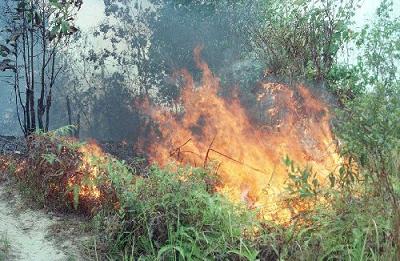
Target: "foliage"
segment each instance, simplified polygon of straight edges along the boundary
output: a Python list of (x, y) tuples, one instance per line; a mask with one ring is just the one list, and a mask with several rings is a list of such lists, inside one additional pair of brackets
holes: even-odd
[(74, 25), (74, 18), (82, 4), (82, 0), (63, 1), (53, 0), (40, 1), (36, 0), (7, 0), (1, 3), (5, 16), (1, 19), (4, 24), (1, 35), (4, 40), (0, 45), (0, 55), (4, 58), (0, 63), (0, 71), (11, 71), (13, 80), (9, 84), (14, 92), (14, 97), (17, 115), (22, 132), (27, 136), (37, 130), (48, 131), (50, 118), (50, 109), (52, 102), (52, 91), (61, 68), (58, 66), (56, 57), (61, 48), (68, 45), (68, 38), (78, 30)]
[(336, 1), (332, 0), (313, 3), (306, 1), (297, 1), (287, 0), (285, 1), (259, 1), (256, 8), (263, 10), (259, 14), (258, 22), (250, 28), (253, 41), (261, 59), (265, 60), (268, 72), (272, 76), (292, 80), (312, 80), (324, 83), (334, 65), (339, 51), (352, 37), (352, 32), (350, 28), (356, 7), (357, 1)]
[[(354, 199), (348, 202), (345, 197), (338, 195), (329, 207), (322, 205), (306, 217), (310, 219), (307, 225), (296, 223), (284, 230), (277, 228), (267, 231), (272, 238), (268, 239), (273, 248), (278, 250), (280, 258), (286, 260), (333, 260), (337, 259), (344, 260), (394, 260), (394, 250), (393, 243), (390, 239), (392, 236), (391, 223), (387, 216), (389, 212), (386, 206), (382, 205), (381, 200), (372, 196), (364, 199)], [(264, 233), (264, 236), (269, 234)]]
[[(381, 196), (382, 202), (390, 202), (392, 212), (389, 215), (393, 221), (392, 227), (394, 235), (394, 241), (399, 243), (400, 235), (400, 226), (399, 222), (400, 210), (399, 200), (400, 196), (399, 184), (400, 178), (400, 166), (399, 162), (400, 140), (399, 132), (400, 124), (400, 86), (396, 85), (389, 88), (382, 85), (377, 85), (373, 91), (358, 97), (351, 102), (347, 102), (347, 107), (345, 112), (341, 114), (341, 120), (337, 123), (338, 135), (343, 143), (342, 155), (350, 159), (354, 162), (347, 169), (348, 173), (353, 176), (352, 181), (361, 181), (365, 188), (363, 197), (371, 197), (370, 190)], [(361, 174), (362, 179), (356, 178), (353, 177)]]
[[(250, 228), (251, 222), (249, 214), (245, 214), (242, 209), (233, 206), (220, 196), (212, 193), (212, 188), (206, 182), (208, 174), (202, 170), (189, 168), (182, 169), (172, 172), (153, 167), (148, 178), (136, 180), (135, 185), (131, 184), (132, 177), (121, 175), (120, 171), (110, 173), (113, 184), (119, 192), (118, 196), (121, 204), (121, 208), (116, 219), (118, 230), (114, 232), (114, 244), (112, 249), (118, 254), (123, 248), (125, 253), (147, 260), (162, 259), (173, 259), (179, 256), (185, 259), (229, 258), (235, 256), (244, 256), (246, 251), (255, 252), (246, 246), (246, 239), (242, 236), (243, 229)], [(109, 224), (102, 223), (101, 230), (108, 229)], [(110, 238), (102, 238), (106, 241)]]
[[(96, 166), (106, 159), (98, 158), (88, 152), (82, 150), (83, 146), (90, 149), (89, 145), (78, 142), (67, 136), (60, 136), (60, 134), (65, 133), (69, 134), (73, 128), (67, 127), (62, 129), (46, 133), (40, 133), (29, 137), (29, 155), (26, 159), (22, 161), (17, 171), (13, 172), (25, 196), (40, 206), (64, 212), (77, 211), (91, 215), (98, 208), (103, 207), (112, 206), (115, 198), (106, 179), (105, 172)], [(90, 194), (94, 189), (99, 190), (101, 197), (95, 197)], [(95, 171), (97, 176), (93, 177)]]
[(109, 40), (111, 48), (92, 52), (90, 60), (94, 62), (96, 68), (102, 67), (105, 63), (117, 69), (124, 77), (123, 81), (127, 89), (134, 91), (135, 95), (155, 96), (156, 101), (167, 103), (172, 103), (179, 97), (179, 87), (171, 77), (180, 69), (186, 68), (194, 74), (198, 76), (198, 71), (192, 59), (193, 49), (200, 45), (204, 45), (204, 53), (212, 68), (222, 74), (231, 72), (230, 68), (232, 63), (239, 62), (245, 55), (247, 50), (250, 45), (246, 35), (240, 33), (235, 26), (244, 23), (243, 14), (247, 17), (246, 6), (243, 1), (150, 1), (150, 7), (143, 3), (133, 0), (124, 0), (112, 1), (105, 0), (105, 12), (107, 17), (94, 32), (94, 36)]
[[(257, 219), (253, 212), (244, 206), (231, 204), (226, 198), (214, 192), (215, 177), (206, 170), (187, 167), (177, 167), (173, 165), (164, 169), (152, 166), (146, 175), (139, 176), (141, 170), (130, 167), (123, 162), (108, 156), (104, 157), (89, 151), (89, 157), (82, 155), (81, 149), (88, 145), (60, 136), (54, 132), (39, 134), (31, 141), (29, 157), (24, 164), (18, 164), (18, 171), (14, 169), (18, 181), (24, 191), (30, 191), (31, 200), (35, 200), (43, 206), (63, 211), (74, 211), (74, 195), (65, 179), (78, 175), (89, 175), (95, 167), (99, 178), (93, 183), (78, 182), (80, 188), (90, 185), (96, 185), (100, 190), (102, 197), (92, 198), (78, 194), (77, 211), (92, 217), (93, 226), (96, 230), (96, 249), (102, 249), (98, 255), (114, 259), (168, 260), (173, 259), (286, 260), (344, 259), (389, 260), (394, 258), (393, 235), (391, 218), (394, 214), (393, 208), (382, 203), (382, 196), (368, 189), (361, 195), (362, 185), (349, 192), (338, 187), (331, 189), (330, 196), (323, 202), (314, 199), (320, 196), (323, 191), (319, 185), (312, 182), (312, 172), (305, 172), (295, 167), (292, 161), (286, 159), (289, 169), (293, 166), (291, 203), (313, 201), (311, 208), (294, 218), (290, 224), (280, 225)], [(89, 159), (91, 168), (81, 169), (83, 162)], [(63, 134), (68, 133), (70, 127), (56, 132)]]
[[(399, 50), (399, 41), (400, 25), (397, 20), (390, 15), (392, 3), (388, 1), (383, 1), (377, 11), (378, 18), (374, 24), (363, 29), (357, 44), (364, 47), (362, 55), (358, 59), (358, 82), (365, 88), (363, 93), (346, 102), (343, 110), (339, 111), (336, 126), (337, 134), (342, 143), (342, 155), (354, 162), (347, 169), (352, 176), (361, 175), (362, 179), (356, 179), (364, 185), (364, 197), (370, 197), (371, 191), (381, 197), (382, 202), (389, 202), (391, 206), (390, 216), (392, 220), (393, 237), (396, 244), (400, 243), (400, 196), (399, 192), (400, 168), (399, 160), (400, 142), (400, 135), (399, 131), (400, 125), (400, 82), (398, 65), (400, 61)], [(397, 259), (400, 257), (400, 249), (397, 245)]]
[(355, 62), (348, 61), (347, 63), (337, 62), (333, 67), (328, 76), (328, 80), (330, 84), (330, 88), (338, 97), (342, 105), (348, 101), (354, 99), (375, 88), (379, 85), (383, 88), (389, 87), (398, 84), (400, 75), (399, 67), (400, 51), (400, 27), (399, 16), (393, 11), (393, 1), (386, 0), (381, 2), (374, 18), (368, 23), (358, 32), (354, 32), (350, 44), (350, 51), (352, 49)]
[(400, 79), (400, 70), (399, 66), (400, 56), (400, 16), (396, 14), (393, 8), (393, 1), (383, 0), (376, 12), (376, 17), (370, 24), (366, 25), (358, 35), (356, 45), (361, 51), (361, 55), (359, 56), (357, 65), (361, 73), (360, 80), (365, 86), (370, 86), (378, 83), (386, 86), (396, 84), (398, 84)]
[(284, 161), (288, 171), (289, 182), (287, 188), (289, 194), (293, 195), (297, 195), (301, 198), (315, 197), (321, 193), (321, 186), (319, 182), (317, 177), (317, 173), (313, 172), (313, 170), (309, 168), (302, 169), (298, 167), (296, 167), (294, 162), (287, 157), (286, 157)]
[(399, 168), (398, 161), (398, 152), (400, 148), (400, 134), (398, 130), (400, 126), (400, 75), (397, 67), (400, 61), (398, 40), (397, 36), (400, 32), (400, 25), (395, 18), (390, 18), (391, 3), (384, 0), (378, 9), (378, 19), (371, 27), (367, 26), (363, 30), (359, 39), (368, 50), (364, 49), (362, 54), (358, 59), (358, 80), (365, 88), (364, 92), (359, 94), (351, 100), (347, 101), (343, 110), (339, 111), (336, 125), (337, 134), (343, 143), (342, 154), (354, 160), (358, 171), (365, 175), (365, 179), (370, 179), (374, 182), (382, 182), (377, 184), (377, 188), (384, 186), (389, 192), (393, 192), (391, 178), (398, 179), (398, 172)]

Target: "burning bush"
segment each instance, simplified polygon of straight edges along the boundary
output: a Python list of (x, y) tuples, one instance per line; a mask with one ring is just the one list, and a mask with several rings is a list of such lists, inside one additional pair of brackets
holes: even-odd
[(147, 177), (135, 175), (135, 171), (124, 163), (104, 154), (94, 142), (82, 143), (69, 137), (58, 135), (56, 131), (51, 133), (34, 135), (29, 138), (29, 153), (19, 171), (14, 171), (15, 177), (23, 190), (29, 197), (43, 206), (60, 211), (76, 211), (93, 216), (99, 232), (98, 248), (102, 246), (113, 256), (118, 256), (125, 251), (137, 256), (146, 256), (150, 258), (168, 259), (178, 255), (187, 259), (208, 258), (212, 257), (238, 259), (242, 256), (256, 255), (244, 231), (251, 231), (257, 226), (252, 213), (243, 206), (231, 204), (223, 195), (215, 194), (215, 177), (204, 169), (175, 167), (171, 169), (160, 169), (152, 166)]
[(96, 249), (116, 259), (127, 259), (131, 257), (140, 257), (155, 260), (185, 259), (248, 260), (275, 260), (280, 259), (295, 260), (294, 256), (304, 260), (314, 260), (320, 257), (320, 253), (324, 253), (326, 258), (340, 258), (347, 256), (349, 247), (355, 260), (366, 254), (361, 250), (365, 248), (380, 256), (391, 257), (393, 248), (390, 244), (392, 235), (390, 221), (387, 217), (388, 210), (372, 194), (368, 199), (356, 197), (345, 190), (335, 190), (329, 200), (330, 208), (315, 199), (310, 209), (303, 199), (310, 197), (314, 199), (326, 191), (316, 182), (315, 173), (295, 167), (293, 161), (285, 159), (291, 179), (290, 188), (293, 195), (290, 199), (292, 205), (299, 205), (298, 209), (307, 208), (307, 216), (295, 219), (308, 222), (295, 222), (282, 225), (256, 218), (257, 213), (241, 203), (236, 204), (215, 189), (218, 184), (219, 177), (206, 168), (182, 167), (170, 165), (163, 169), (154, 166), (149, 169), (147, 176), (139, 176), (130, 166), (103, 153), (95, 143), (81, 143), (70, 138), (50, 133), (33, 136), (29, 141), (29, 154), (26, 159), (15, 164), (16, 159), (2, 157), (3, 169), (13, 170), (22, 188), (45, 206), (64, 211), (75, 210), (92, 215), (96, 230)]
[(150, 146), (146, 149), (152, 161), (162, 166), (172, 161), (195, 166), (209, 167), (216, 164), (219, 181), (216, 190), (225, 195), (233, 202), (244, 202), (251, 208), (257, 208), (264, 219), (285, 222), (290, 222), (293, 215), (280, 203), (284, 199), (285, 183), (290, 178), (282, 159), (287, 155), (303, 168), (313, 169), (317, 173), (316, 180), (321, 184), (328, 184), (329, 175), (336, 170), (341, 163), (341, 159), (337, 151), (336, 142), (330, 127), (330, 116), (328, 106), (308, 88), (302, 85), (292, 86), (276, 83), (262, 83), (255, 92), (257, 105), (260, 109), (265, 123), (261, 126), (249, 117), (246, 109), (237, 98), (227, 99), (220, 95), (220, 81), (201, 58), (201, 48), (196, 48), (194, 53), (196, 65), (204, 73), (199, 87), (186, 69), (181, 72), (185, 83), (181, 95), (181, 108), (177, 113), (165, 108), (147, 106), (148, 113), (158, 125), (160, 131), (153, 134)]
[(95, 143), (81, 143), (72, 138), (58, 135), (55, 131), (49, 133), (30, 136), (28, 142), (28, 154), (20, 171), (15, 172), (15, 176), (24, 189), (22, 190), (42, 205), (54, 209), (62, 211), (71, 210), (75, 209), (83, 212), (89, 214), (103, 206), (112, 204), (116, 201), (115, 197), (107, 178), (107, 173), (102, 164), (108, 161), (108, 158)]

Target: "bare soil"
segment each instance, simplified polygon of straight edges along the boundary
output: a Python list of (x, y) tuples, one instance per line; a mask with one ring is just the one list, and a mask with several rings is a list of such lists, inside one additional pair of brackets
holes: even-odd
[[(44, 210), (35, 210), (28, 207), (15, 191), (15, 186), (9, 182), (4, 181), (0, 183), (0, 260), (18, 260), (41, 261), (87, 260), (79, 254), (81, 251), (78, 245), (84, 236), (80, 235), (73, 231), (77, 226), (76, 221), (74, 225), (65, 226), (65, 219), (45, 212)], [(71, 238), (68, 234), (77, 236)], [(65, 232), (70, 231), (70, 233)]]

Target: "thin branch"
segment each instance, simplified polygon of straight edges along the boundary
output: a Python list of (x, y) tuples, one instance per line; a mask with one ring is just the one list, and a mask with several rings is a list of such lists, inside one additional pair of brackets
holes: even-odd
[(203, 167), (205, 168), (206, 167), (209, 154), (209, 153), (212, 148), (212, 146), (216, 138), (216, 134), (213, 139), (212, 140), (212, 141), (209, 146), (207, 151), (206, 154), (204, 161)]

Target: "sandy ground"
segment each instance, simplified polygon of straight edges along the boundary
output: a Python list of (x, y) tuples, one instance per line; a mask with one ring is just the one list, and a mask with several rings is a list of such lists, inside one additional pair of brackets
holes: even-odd
[(7, 247), (5, 256), (0, 256), (0, 261), (5, 260), (53, 261), (70, 260), (84, 260), (75, 254), (79, 251), (67, 237), (65, 239), (59, 238), (51, 232), (52, 228), (58, 225), (57, 223), (61, 222), (59, 218), (50, 215), (40, 210), (33, 210), (28, 208), (24, 205), (16, 194), (11, 192), (7, 183), (1, 183), (0, 188), (0, 241), (2, 240), (3, 248)]

